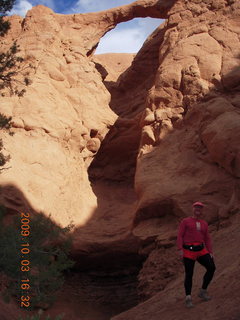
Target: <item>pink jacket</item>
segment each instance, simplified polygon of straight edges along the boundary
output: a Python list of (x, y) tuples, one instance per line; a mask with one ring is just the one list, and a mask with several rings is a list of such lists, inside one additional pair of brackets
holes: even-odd
[(207, 249), (211, 254), (212, 252), (212, 245), (210, 237), (208, 230), (208, 226), (207, 222), (201, 219), (199, 219), (191, 217), (187, 217), (182, 220), (179, 227), (177, 241), (177, 246), (180, 251), (183, 247), (183, 243), (202, 242), (204, 242)]

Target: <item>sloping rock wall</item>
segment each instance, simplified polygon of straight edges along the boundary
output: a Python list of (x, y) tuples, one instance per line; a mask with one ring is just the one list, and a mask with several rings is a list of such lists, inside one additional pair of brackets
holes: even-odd
[(153, 216), (161, 217), (167, 215), (169, 210), (177, 217), (188, 214), (193, 201), (200, 199), (207, 204), (206, 213), (209, 221), (213, 221), (239, 208), (239, 148), (238, 143), (240, 131), (239, 120), (239, 54), (240, 50), (239, 35), (239, 2), (211, 1), (178, 1), (169, 12), (168, 26), (159, 49), (159, 65), (156, 75), (154, 84), (149, 91), (146, 102), (146, 108), (141, 119), (142, 135), (135, 179), (135, 185), (139, 198), (139, 210), (136, 216), (136, 221)]

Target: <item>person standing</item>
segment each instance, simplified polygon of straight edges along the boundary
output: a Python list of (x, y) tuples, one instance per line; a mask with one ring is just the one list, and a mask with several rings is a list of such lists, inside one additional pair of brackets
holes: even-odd
[(185, 269), (185, 277), (184, 284), (186, 296), (185, 301), (186, 307), (190, 308), (194, 306), (192, 302), (191, 292), (192, 288), (192, 280), (195, 262), (196, 260), (202, 265), (206, 268), (206, 272), (203, 278), (202, 287), (201, 287), (198, 295), (202, 300), (207, 301), (211, 299), (207, 292), (207, 288), (213, 277), (214, 273), (216, 269), (213, 255), (211, 239), (209, 234), (207, 221), (201, 219), (203, 212), (204, 204), (200, 201), (193, 203), (193, 215), (182, 220), (179, 226), (178, 234), (177, 239), (177, 245), (179, 252), (181, 260), (182, 259)]

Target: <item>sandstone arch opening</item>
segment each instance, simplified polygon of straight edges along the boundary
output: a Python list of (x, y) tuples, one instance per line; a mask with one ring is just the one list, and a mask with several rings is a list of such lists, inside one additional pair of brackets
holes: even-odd
[(151, 35), (165, 20), (163, 19), (146, 17), (144, 18), (136, 18), (126, 22), (119, 23), (113, 30), (109, 31), (101, 38), (99, 43), (95, 48), (96, 50), (93, 59), (96, 65), (97, 70), (101, 73), (104, 83), (111, 94), (111, 84), (115, 84), (121, 76), (131, 65), (134, 59), (143, 46), (143, 45)]
[[(157, 18), (151, 18), (136, 18), (130, 21), (118, 24), (115, 29), (107, 33), (100, 41), (93, 59), (97, 69), (101, 74), (103, 81), (111, 96), (110, 106), (115, 113), (122, 117), (130, 118), (143, 110), (147, 91), (150, 89), (153, 83), (153, 78), (158, 66), (158, 50), (154, 42), (158, 45), (162, 41), (164, 32), (158, 31), (163, 28), (165, 20)], [(142, 84), (142, 88), (139, 91), (139, 84)], [(133, 99), (129, 99), (129, 95), (133, 96)]]
[[(159, 48), (164, 39), (164, 35), (167, 29), (166, 24), (163, 19), (141, 18), (136, 19), (143, 27), (149, 21), (153, 21), (153, 25), (155, 29), (145, 40), (144, 44), (137, 53), (116, 53), (118, 52), (112, 53), (94, 54), (93, 58), (96, 68), (102, 76), (103, 82), (111, 95), (110, 108), (121, 117), (130, 119), (136, 116), (145, 109), (145, 103), (148, 91), (153, 85), (156, 72), (159, 65)], [(112, 33), (108, 32), (105, 37), (106, 37)], [(122, 25), (127, 25), (127, 23), (123, 23)], [(120, 31), (117, 30), (117, 36)], [(115, 35), (113, 38), (118, 39)], [(132, 20), (128, 24), (133, 22)]]
[(96, 50), (95, 54), (114, 53), (137, 53), (140, 49), (147, 38), (164, 20), (156, 18), (152, 18), (146, 17), (148, 18), (136, 18), (130, 21), (126, 22), (119, 23), (114, 29), (107, 33), (102, 37)]

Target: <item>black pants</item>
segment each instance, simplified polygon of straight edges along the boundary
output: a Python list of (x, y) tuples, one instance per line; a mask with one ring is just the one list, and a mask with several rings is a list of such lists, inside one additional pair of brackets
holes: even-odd
[[(197, 261), (206, 268), (206, 272), (203, 278), (202, 290), (203, 289), (207, 289), (207, 288), (213, 277), (214, 273), (216, 269), (213, 258), (211, 258), (210, 254), (206, 254), (197, 258)], [(184, 284), (186, 295), (190, 295), (191, 294), (192, 284), (192, 280), (195, 262), (196, 261), (185, 257), (184, 256), (183, 261), (185, 268), (185, 279)]]

